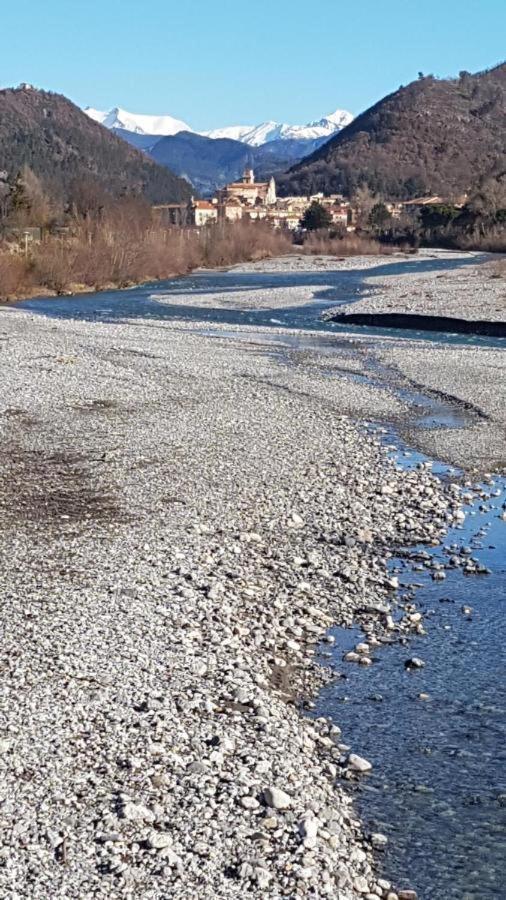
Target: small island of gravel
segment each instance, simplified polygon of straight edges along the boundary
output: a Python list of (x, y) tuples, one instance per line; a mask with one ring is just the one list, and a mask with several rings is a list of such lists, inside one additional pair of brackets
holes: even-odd
[(397, 273), (375, 272), (365, 279), (365, 284), (370, 286), (371, 291), (364, 291), (362, 299), (352, 304), (342, 304), (337, 312), (329, 311), (329, 319), (342, 324), (353, 324), (456, 333), (481, 334), (506, 338), (506, 297), (504, 261), (496, 259), (490, 254), (422, 250), (419, 257), (426, 260), (446, 258), (464, 261), (466, 266), (457, 271), (435, 273), (428, 264), (427, 270), (413, 271), (410, 277), (399, 279)]
[(366, 277), (366, 284), (371, 288), (363, 299), (351, 306), (343, 305), (339, 311), (344, 313), (351, 312), (372, 313), (377, 312), (406, 313), (455, 318), (495, 321), (506, 321), (506, 280), (500, 257), (485, 253), (422, 249), (417, 255), (418, 260), (456, 259), (466, 263), (461, 268), (446, 272), (435, 272), (428, 266), (426, 271), (415, 271), (407, 277), (400, 279), (396, 276), (385, 274)]

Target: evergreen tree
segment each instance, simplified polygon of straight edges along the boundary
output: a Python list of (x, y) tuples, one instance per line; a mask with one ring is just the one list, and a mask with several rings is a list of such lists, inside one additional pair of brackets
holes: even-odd
[(372, 228), (381, 229), (387, 225), (391, 219), (391, 214), (383, 202), (378, 202), (373, 206), (369, 216), (368, 223)]
[(15, 213), (20, 213), (29, 211), (30, 207), (30, 202), (21, 172), (18, 172), (10, 191), (9, 199), (11, 210)]
[(331, 214), (322, 204), (314, 200), (306, 210), (300, 224), (302, 228), (311, 231), (328, 228), (331, 224), (332, 220)]

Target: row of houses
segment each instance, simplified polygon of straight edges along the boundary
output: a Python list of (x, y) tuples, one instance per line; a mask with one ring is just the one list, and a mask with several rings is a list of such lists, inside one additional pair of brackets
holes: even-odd
[(321, 194), (303, 197), (298, 196), (278, 198), (276, 192), (276, 185), (274, 177), (266, 182), (256, 182), (253, 169), (247, 167), (241, 180), (227, 185), (219, 189), (211, 200), (200, 200), (192, 198), (188, 204), (164, 204), (155, 207), (162, 221), (172, 225), (201, 227), (221, 221), (235, 222), (243, 219), (252, 221), (265, 220), (275, 227), (296, 230), (300, 225), (300, 221), (309, 205), (316, 200), (327, 208), (331, 216), (332, 222), (351, 229), (353, 225), (353, 216), (350, 204), (340, 195), (325, 196)]
[[(274, 177), (266, 182), (256, 182), (253, 169), (247, 167), (241, 180), (226, 185), (218, 190), (211, 200), (192, 199), (186, 204), (166, 204), (155, 207), (162, 221), (168, 224), (189, 227), (201, 227), (221, 221), (235, 222), (241, 220), (265, 220), (275, 227), (296, 231), (308, 207), (315, 201), (325, 207), (330, 216), (331, 223), (352, 232), (363, 217), (363, 210), (339, 194), (326, 195), (319, 193), (308, 196), (277, 197)], [(407, 201), (386, 202), (385, 206), (392, 218), (397, 219), (405, 212), (415, 213), (428, 206), (451, 202), (458, 207), (462, 207), (468, 199), (466, 195), (456, 201), (448, 201), (439, 196), (432, 195)]]

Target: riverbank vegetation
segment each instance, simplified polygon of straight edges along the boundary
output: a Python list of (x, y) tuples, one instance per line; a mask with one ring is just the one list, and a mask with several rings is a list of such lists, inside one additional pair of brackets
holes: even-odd
[(402, 249), (400, 245), (392, 246), (380, 242), (373, 237), (364, 234), (350, 233), (340, 234), (331, 229), (326, 229), (313, 232), (304, 236), (302, 247), (303, 251), (311, 255), (333, 255), (339, 257), (370, 255), (388, 255)]
[(80, 223), (76, 223), (63, 234), (49, 235), (41, 241), (27, 244), (7, 241), (0, 245), (0, 301), (47, 293), (61, 294), (121, 287), (168, 278), (187, 273), (197, 268), (215, 268), (297, 252), (340, 257), (360, 255), (388, 255), (401, 248), (385, 244), (371, 237), (352, 234), (338, 235), (329, 229), (306, 234), (301, 242), (295, 244), (290, 233), (274, 229), (266, 223), (246, 221), (231, 223), (225, 222), (199, 229), (168, 228), (153, 221), (149, 207), (139, 216), (139, 203), (120, 203), (116, 210), (99, 219), (92, 218)]
[(12, 237), (0, 243), (0, 299), (4, 300), (39, 293), (61, 293), (127, 286), (138, 283), (172, 277), (199, 267), (216, 267), (283, 254), (292, 249), (291, 239), (283, 233), (274, 231), (267, 225), (252, 222), (226, 223), (198, 230), (166, 227), (159, 222), (148, 204), (136, 199), (126, 198), (102, 210), (72, 217), (65, 228), (44, 234), (41, 240), (30, 240), (30, 229), (17, 229)]
[(294, 252), (341, 257), (357, 255), (385, 255), (399, 250), (415, 251), (419, 245), (506, 251), (506, 202), (500, 189), (484, 191), (463, 208), (432, 206), (394, 218), (382, 199), (363, 189), (357, 200), (356, 231), (348, 232), (345, 226), (330, 224), (320, 217), (319, 203), (311, 206), (311, 220), (295, 234), (272, 228), (266, 221), (221, 222), (198, 229), (167, 226), (148, 202), (139, 197), (125, 196), (118, 199), (97, 190), (91, 182), (75, 184), (64, 207), (57, 207), (32, 172), (26, 169), (0, 197), (0, 301), (49, 292), (59, 294), (127, 286), (181, 275), (200, 267), (220, 267)]
[(368, 195), (364, 208), (366, 215), (358, 223), (361, 228), (382, 243), (402, 243), (408, 240), (412, 246), (439, 247), (455, 249), (506, 253), (506, 175), (501, 174), (483, 181), (479, 188), (463, 202), (455, 203), (437, 201), (404, 207), (402, 214), (396, 217), (392, 215), (388, 204), (379, 197)]
[(0, 239), (0, 301), (50, 292), (60, 294), (127, 286), (181, 275), (200, 267), (218, 267), (296, 252), (342, 256), (361, 254), (377, 254), (391, 251), (372, 236), (349, 234), (344, 230), (325, 228), (303, 233), (295, 240), (290, 232), (274, 229), (266, 221), (221, 222), (198, 229), (167, 226), (148, 202), (138, 197), (113, 198), (89, 182), (75, 183), (64, 207), (58, 207), (31, 170), (25, 169), (4, 194), (0, 216), (2, 229)]

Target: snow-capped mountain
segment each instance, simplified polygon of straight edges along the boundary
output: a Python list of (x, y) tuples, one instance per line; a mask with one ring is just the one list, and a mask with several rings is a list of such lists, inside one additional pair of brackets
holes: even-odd
[(162, 136), (173, 135), (183, 131), (198, 133), (211, 138), (227, 138), (239, 141), (253, 147), (258, 147), (273, 141), (286, 140), (310, 140), (330, 137), (350, 123), (354, 117), (348, 111), (338, 110), (319, 120), (303, 125), (292, 125), (270, 121), (255, 125), (241, 125), (224, 127), (202, 132), (197, 132), (184, 122), (169, 116), (152, 116), (130, 113), (117, 107), (105, 112), (88, 107), (84, 110), (91, 118), (111, 129), (120, 129), (138, 134)]
[(344, 127), (352, 121), (353, 117), (348, 111), (338, 110), (333, 113), (317, 121), (311, 122), (305, 125), (292, 125), (271, 121), (263, 123), (257, 126), (233, 126), (202, 133), (211, 138), (225, 137), (232, 138), (252, 146), (260, 146), (266, 143), (279, 140), (308, 140), (329, 137)]
[(162, 136), (173, 135), (183, 131), (194, 131), (189, 125), (182, 121), (167, 115), (157, 116), (130, 113), (116, 106), (108, 111), (101, 111), (87, 106), (84, 111), (93, 119), (110, 129), (120, 129), (138, 134)]
[(222, 128), (213, 129), (209, 131), (201, 132), (201, 135), (215, 139), (222, 138), (226, 138), (246, 143), (248, 142), (244, 139), (255, 130), (256, 126), (252, 125), (239, 125), (235, 126), (226, 126)]

